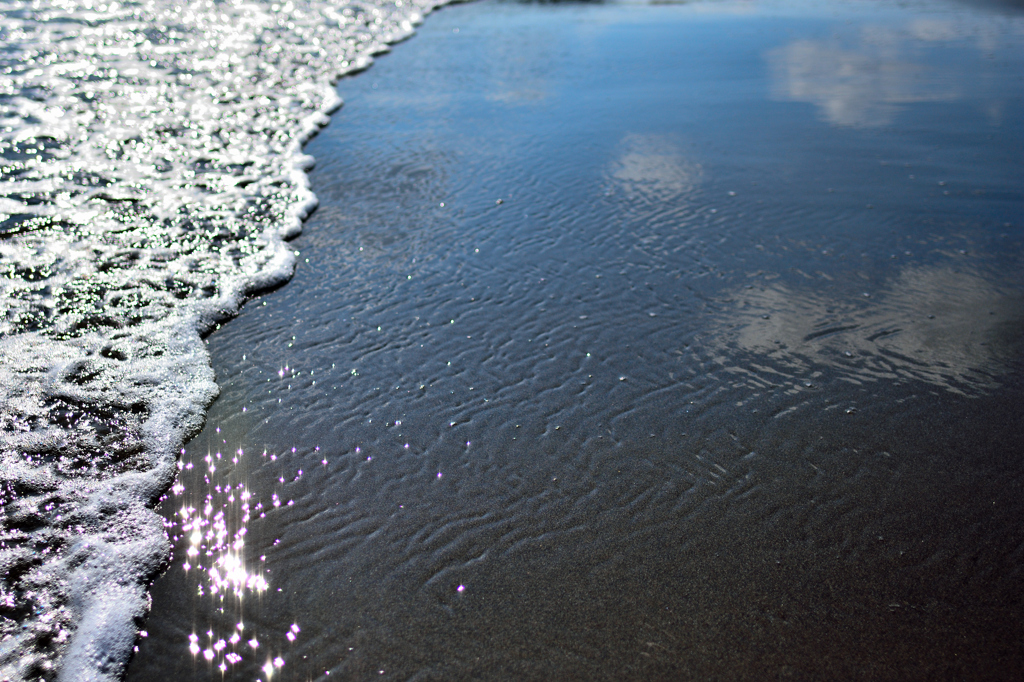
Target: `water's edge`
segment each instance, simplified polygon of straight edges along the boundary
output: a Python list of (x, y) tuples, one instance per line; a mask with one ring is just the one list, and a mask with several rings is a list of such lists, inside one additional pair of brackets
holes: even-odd
[[(181, 447), (203, 428), (207, 408), (219, 394), (204, 337), (237, 314), (248, 299), (288, 282), (294, 271), (296, 256), (288, 245), (317, 204), (306, 174), (314, 160), (302, 153), (302, 146), (330, 121), (328, 115), (343, 104), (333, 88), (339, 78), (367, 69), (375, 56), (413, 35), (423, 16), (448, 2), (427, 1), (409, 4), (401, 14), (389, 16), (389, 30), (381, 32), (323, 81), (319, 109), (301, 119), (301, 132), (288, 144), (287, 179), (293, 194), (281, 221), (263, 231), (257, 270), (216, 275), (216, 296), (183, 302), (170, 314), (141, 322), (110, 335), (98, 330), (60, 336), (47, 329), (4, 328), (0, 343), (4, 411), (0, 484), (4, 540), (0, 562), (4, 577), (4, 619), (19, 629), (6, 628), (0, 650), (0, 677), (13, 680), (46, 679), (56, 672), (58, 680), (117, 680), (123, 677), (142, 623), (151, 605), (147, 586), (165, 569), (171, 552), (162, 517), (153, 509), (174, 482)], [(61, 456), (76, 446), (58, 423), (32, 428), (43, 416), (17, 412), (26, 405), (52, 405), (59, 401), (70, 424), (99, 409), (136, 439), (136, 453), (119, 474), (87, 477), (63, 476)], [(31, 233), (14, 230), (5, 233), (3, 246), (16, 250)], [(64, 283), (90, 278), (89, 267), (65, 276)], [(159, 262), (151, 251), (141, 257)]]

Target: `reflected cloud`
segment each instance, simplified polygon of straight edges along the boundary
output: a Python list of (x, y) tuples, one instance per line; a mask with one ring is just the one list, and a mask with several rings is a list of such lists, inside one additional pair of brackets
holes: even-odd
[(921, 17), (910, 22), (909, 29), (910, 33), (915, 39), (930, 42), (947, 42), (961, 37), (961, 31), (957, 29), (957, 24), (953, 20), (931, 17)]
[[(972, 11), (924, 12), (900, 22), (878, 22), (862, 24), (853, 29), (837, 26), (831, 38), (795, 40), (766, 54), (775, 99), (810, 103), (817, 107), (821, 118), (834, 125), (863, 128), (888, 125), (906, 105), (927, 102), (946, 102), (960, 100), (970, 91), (973, 101), (979, 98), (978, 82), (1001, 74), (1006, 67), (994, 53), (1002, 53), (1010, 64), (1024, 31), (1024, 15), (979, 11), (972, 1)], [(997, 86), (985, 87), (981, 109), (987, 111), (1000, 104), (1006, 93)]]
[(692, 192), (699, 183), (702, 172), (701, 166), (685, 159), (677, 143), (668, 136), (654, 135), (627, 134), (619, 145), (623, 152), (613, 162), (610, 174), (613, 183), (631, 197), (655, 200), (662, 200)]
[[(778, 99), (805, 102), (816, 105), (824, 119), (835, 125), (855, 127), (875, 127), (889, 124), (903, 105), (918, 102), (952, 101), (958, 97), (957, 90), (934, 76), (928, 67), (901, 58), (899, 45), (894, 43), (892, 34), (866, 31), (857, 47), (850, 49), (819, 41), (799, 40), (769, 53), (768, 59), (773, 75), (773, 94)], [(934, 31), (940, 30), (939, 25), (922, 29)]]
[(502, 83), (503, 90), (486, 95), (486, 99), (490, 101), (513, 105), (539, 102), (547, 97), (546, 91), (538, 87), (517, 87)]
[(736, 307), (715, 335), (723, 344), (759, 357), (757, 372), (807, 377), (826, 368), (840, 373), (840, 379), (851, 383), (921, 381), (958, 394), (975, 395), (999, 387), (999, 378), (1013, 360), (1019, 359), (1024, 333), (1024, 294), (1002, 289), (978, 275), (943, 267), (921, 267), (904, 270), (885, 290), (850, 300), (837, 300), (812, 289), (803, 290), (780, 284), (742, 290), (735, 298)]

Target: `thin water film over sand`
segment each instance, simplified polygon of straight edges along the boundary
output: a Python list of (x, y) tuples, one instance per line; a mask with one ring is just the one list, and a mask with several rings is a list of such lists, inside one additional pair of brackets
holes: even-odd
[(429, 21), (419, 37), (339, 87), (348, 107), (307, 149), (319, 162), (310, 179), (321, 205), (293, 245), (300, 253), (296, 277), (208, 339), (222, 391), (204, 431), (185, 449), (177, 487), (164, 506), (175, 550), (169, 571), (153, 585), (154, 605), (129, 680), (199, 679), (1017, 679), (1024, 673), (1024, 461), (1022, 197), (1024, 18), (1004, 9), (924, 1), (897, 8), (872, 3), (625, 5), (527, 5), (486, 2), (446, 10)]

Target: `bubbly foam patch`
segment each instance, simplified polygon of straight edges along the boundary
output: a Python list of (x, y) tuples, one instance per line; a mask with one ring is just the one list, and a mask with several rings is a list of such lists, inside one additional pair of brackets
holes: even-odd
[(340, 4), (327, 2), (109, 2), (44, 0), (5, 2), (0, 9), (0, 464), (0, 679), (112, 680), (122, 676), (148, 605), (146, 586), (168, 558), (169, 544), (154, 505), (173, 482), (177, 454), (184, 441), (198, 431), (217, 390), (202, 336), (236, 312), (248, 296), (289, 279), (295, 259), (285, 240), (295, 236), (315, 203), (305, 174), (312, 162), (300, 149), (340, 104), (331, 83), (340, 75), (365, 68), (387, 45), (409, 36), (423, 15), (444, 3), (427, 0)]

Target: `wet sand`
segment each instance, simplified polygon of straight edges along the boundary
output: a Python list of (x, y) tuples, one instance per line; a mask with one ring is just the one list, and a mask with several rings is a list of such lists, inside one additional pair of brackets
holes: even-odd
[(1024, 673), (1024, 449), (1022, 181), (1024, 22), (1019, 15), (927, 2), (897, 9), (851, 4), (527, 5), (486, 2), (444, 9), (365, 73), (338, 84), (347, 105), (306, 150), (318, 159), (311, 179), (321, 205), (294, 244), (301, 261), (293, 282), (253, 302), (208, 340), (222, 390), (203, 433), (186, 448), (179, 484), (164, 505), (176, 543), (170, 570), (153, 585), (153, 608), (128, 680), (249, 679), (1019, 679)]

